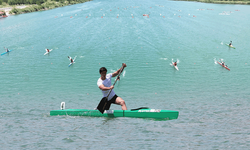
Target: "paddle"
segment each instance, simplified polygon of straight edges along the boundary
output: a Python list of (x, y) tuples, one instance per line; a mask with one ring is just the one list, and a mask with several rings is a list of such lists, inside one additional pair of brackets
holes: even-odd
[[(103, 114), (105, 110), (108, 110), (110, 106), (108, 103), (108, 98), (112, 90), (113, 89), (111, 89), (108, 94), (107, 97), (103, 97), (99, 103), (97, 107), (98, 110)], [(122, 68), (119, 73), (113, 85), (114, 86), (115, 85), (117, 80), (119, 79), (120, 75), (124, 68), (122, 65)]]

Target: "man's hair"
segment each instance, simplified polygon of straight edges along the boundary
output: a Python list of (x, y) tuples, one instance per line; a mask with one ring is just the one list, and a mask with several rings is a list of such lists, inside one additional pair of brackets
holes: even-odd
[(103, 71), (105, 71), (107, 72), (107, 69), (104, 67), (101, 67), (99, 70), (100, 75)]

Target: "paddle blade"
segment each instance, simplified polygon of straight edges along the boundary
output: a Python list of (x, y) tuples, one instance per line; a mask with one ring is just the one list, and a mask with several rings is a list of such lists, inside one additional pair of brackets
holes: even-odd
[[(98, 103), (97, 109), (103, 114), (106, 109), (107, 111), (108, 101), (107, 97), (103, 97), (99, 104)], [(108, 109), (109, 109), (109, 108), (108, 107)]]

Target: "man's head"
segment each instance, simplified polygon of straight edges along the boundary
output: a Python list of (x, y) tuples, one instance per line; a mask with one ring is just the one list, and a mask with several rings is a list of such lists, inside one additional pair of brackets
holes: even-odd
[(108, 70), (104, 67), (101, 67), (99, 70), (99, 72), (101, 76), (101, 78), (105, 79), (107, 71)]
[(100, 75), (102, 72), (107, 72), (107, 69), (105, 67), (101, 67), (99, 70)]

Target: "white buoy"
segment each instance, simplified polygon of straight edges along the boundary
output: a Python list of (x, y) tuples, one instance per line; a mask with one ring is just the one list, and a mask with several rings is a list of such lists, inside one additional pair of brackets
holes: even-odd
[(65, 108), (65, 102), (61, 102), (61, 110), (64, 110)]

